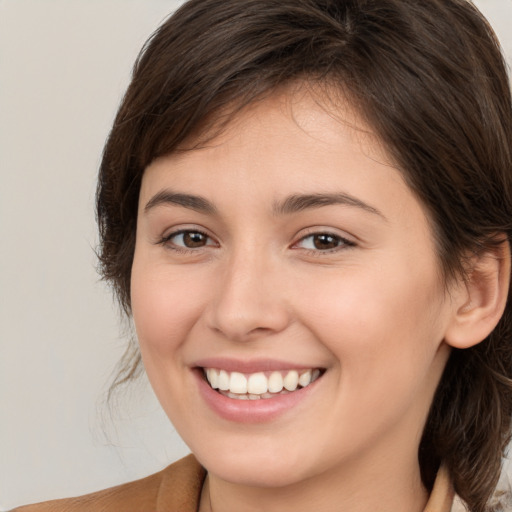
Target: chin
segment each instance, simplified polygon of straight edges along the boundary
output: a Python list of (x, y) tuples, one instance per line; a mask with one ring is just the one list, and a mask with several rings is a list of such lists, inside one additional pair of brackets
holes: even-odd
[[(255, 442), (251, 448), (247, 448), (247, 443), (252, 441), (246, 441), (245, 449), (234, 443), (229, 450), (216, 445), (216, 449), (211, 449), (212, 444), (205, 452), (200, 449), (192, 451), (208, 472), (223, 480), (234, 484), (253, 487), (259, 487), (274, 488), (290, 486), (312, 476), (314, 472), (315, 460), (311, 460), (306, 453), (300, 453), (296, 448), (279, 449), (275, 447), (267, 447), (263, 448)], [(270, 445), (274, 444), (269, 436)]]

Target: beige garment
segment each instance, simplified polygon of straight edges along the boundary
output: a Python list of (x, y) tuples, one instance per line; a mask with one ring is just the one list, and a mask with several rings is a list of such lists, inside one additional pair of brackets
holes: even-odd
[(11, 512), (197, 512), (201, 489), (206, 473), (193, 456), (189, 455), (159, 472), (139, 480), (76, 498), (60, 499), (18, 508)]
[[(18, 508), (11, 512), (197, 512), (199, 504), (200, 495), (206, 472), (199, 464), (193, 455), (189, 455), (159, 472), (146, 478), (80, 497), (56, 500)], [(454, 495), (447, 471), (441, 468), (438, 474), (429, 500), (424, 512), (450, 512)]]

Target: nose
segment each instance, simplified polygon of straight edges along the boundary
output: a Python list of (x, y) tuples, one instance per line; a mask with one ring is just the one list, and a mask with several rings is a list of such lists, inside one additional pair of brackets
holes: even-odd
[(218, 285), (209, 304), (206, 316), (209, 327), (227, 338), (237, 341), (247, 341), (283, 331), (289, 324), (291, 320), (291, 309), (286, 298), (286, 278), (280, 270), (278, 265), (264, 258), (255, 255), (239, 254), (237, 258), (232, 258), (219, 273), (217, 281)]

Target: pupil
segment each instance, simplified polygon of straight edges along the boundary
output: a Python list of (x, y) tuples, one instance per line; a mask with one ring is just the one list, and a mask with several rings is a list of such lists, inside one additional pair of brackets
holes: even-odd
[(321, 234), (314, 237), (314, 245), (316, 249), (323, 249), (323, 250), (336, 248), (338, 246), (338, 242), (337, 238), (331, 235), (325, 234)]
[(205, 245), (205, 242), (206, 238), (202, 233), (194, 232), (187, 232), (189, 233), (185, 233), (183, 238), (184, 242), (184, 243), (187, 247), (192, 248), (201, 247)]

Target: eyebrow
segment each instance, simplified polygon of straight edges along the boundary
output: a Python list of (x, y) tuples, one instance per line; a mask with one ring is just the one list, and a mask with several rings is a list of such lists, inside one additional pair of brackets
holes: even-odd
[(385, 216), (376, 208), (348, 194), (341, 192), (336, 193), (300, 194), (293, 195), (280, 202), (275, 203), (273, 209), (275, 214), (280, 215), (285, 215), (302, 211), (309, 209), (333, 205), (344, 205), (358, 208), (381, 217), (385, 220), (387, 220)]
[[(333, 205), (344, 205), (358, 208), (381, 217), (385, 220), (387, 220), (385, 216), (376, 208), (346, 193), (332, 193), (296, 194), (290, 196), (281, 201), (273, 203), (273, 213), (276, 215), (287, 215), (310, 209), (318, 208)], [(168, 189), (163, 189), (152, 197), (145, 206), (144, 211), (146, 212), (158, 206), (167, 205), (176, 205), (208, 215), (213, 215), (219, 213), (214, 204), (205, 198), (200, 196), (176, 192)]]
[(180, 206), (197, 211), (197, 212), (210, 215), (216, 214), (217, 210), (213, 203), (200, 196), (174, 192), (170, 190), (166, 189), (159, 192), (152, 197), (145, 206), (144, 211), (146, 212), (158, 206), (167, 205), (175, 205)]

